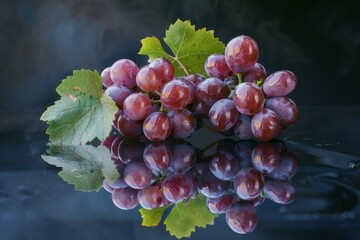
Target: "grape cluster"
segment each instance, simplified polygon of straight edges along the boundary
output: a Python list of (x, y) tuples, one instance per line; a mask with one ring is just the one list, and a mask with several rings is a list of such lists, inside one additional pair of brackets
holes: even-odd
[(287, 181), (296, 173), (298, 166), (298, 161), (295, 155), (287, 151), (285, 143), (279, 140), (263, 143), (247, 140), (235, 141), (231, 139), (220, 140), (216, 145), (216, 152), (206, 157), (205, 150), (198, 150), (189, 143), (183, 141), (145, 142), (120, 136), (108, 138), (104, 143), (110, 150), (120, 176), (114, 183), (104, 179), (103, 188), (111, 193), (113, 202), (118, 208), (125, 210), (133, 209), (139, 205), (144, 208), (149, 210), (174, 204), (194, 198), (199, 194), (203, 194), (206, 198), (206, 204), (210, 212), (218, 214), (225, 214), (227, 224), (234, 231), (242, 234), (252, 232), (256, 227), (258, 220), (257, 212), (255, 207), (261, 204), (267, 199), (279, 204), (287, 204), (293, 201), (295, 197), (295, 188)]
[(233, 39), (226, 45), (225, 54), (215, 54), (208, 56), (204, 67), (209, 79), (199, 74), (175, 77), (175, 67), (167, 58), (158, 58), (140, 69), (134, 62), (128, 59), (120, 59), (101, 73), (106, 93), (113, 99), (119, 109), (114, 122), (114, 126), (123, 136), (132, 138), (144, 135), (153, 142), (160, 142), (171, 136), (178, 139), (185, 139), (191, 136), (200, 124), (202, 119), (208, 119), (214, 129), (225, 135), (235, 135), (242, 139), (256, 139), (260, 141), (268, 141), (278, 136), (280, 132), (297, 121), (298, 117), (298, 109), (296, 105), (287, 95), (294, 90), (297, 82), (296, 76), (290, 70), (278, 71), (268, 76), (264, 67), (258, 62), (259, 52), (257, 43), (250, 37), (242, 35)]

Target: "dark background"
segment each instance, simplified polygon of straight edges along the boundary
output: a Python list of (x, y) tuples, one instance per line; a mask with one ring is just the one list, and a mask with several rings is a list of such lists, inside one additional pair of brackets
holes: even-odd
[(55, 88), (74, 69), (86, 68), (100, 71), (120, 58), (130, 58), (140, 66), (146, 63), (147, 57), (136, 55), (140, 48), (140, 41), (143, 37), (154, 35), (162, 39), (168, 26), (178, 18), (191, 21), (198, 28), (215, 29), (215, 35), (225, 43), (234, 37), (242, 34), (252, 36), (258, 43), (260, 50), (259, 61), (266, 67), (268, 74), (277, 70), (288, 69), (294, 72), (298, 78), (298, 86), (291, 96), (300, 106), (360, 106), (360, 101), (357, 95), (359, 91), (360, 43), (360, 18), (354, 1), (284, 1), (236, 0), (222, 1), (218, 0), (200, 1), (191, 0), (173, 1), (160, 0), (152, 1), (139, 0), (135, 1), (113, 0), (59, 0), (55, 1), (39, 0), (13, 0), (0, 2), (0, 108), (4, 111), (36, 111), (40, 113), (57, 99)]

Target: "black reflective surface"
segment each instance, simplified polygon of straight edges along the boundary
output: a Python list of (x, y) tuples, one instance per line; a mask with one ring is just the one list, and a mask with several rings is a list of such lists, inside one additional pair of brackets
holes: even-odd
[[(215, 219), (215, 224), (204, 229), (199, 227), (190, 239), (353, 239), (358, 239), (360, 232), (360, 209), (359, 205), (360, 187), (359, 165), (360, 161), (360, 131), (357, 125), (360, 121), (360, 108), (302, 108), (300, 121), (284, 133), (282, 137), (286, 142), (289, 151), (297, 154), (299, 161), (299, 167), (297, 173), (290, 181), (296, 189), (297, 196), (294, 202), (289, 205), (283, 206), (268, 201), (258, 207), (259, 223), (255, 231), (247, 235), (239, 235), (231, 231), (225, 223), (225, 218), (221, 216)], [(5, 112), (1, 113), (0, 149), (1, 153), (0, 178), (0, 227), (1, 239), (106, 239), (115, 237), (121, 239), (172, 239), (162, 224), (155, 228), (140, 227), (141, 217), (137, 210), (124, 211), (115, 207), (109, 194), (103, 190), (87, 193), (74, 191), (74, 187), (66, 183), (57, 174), (59, 169), (45, 163), (40, 156), (46, 149), (47, 137), (44, 133), (44, 126), (37, 120), (40, 112), (29, 112), (22, 115)], [(199, 148), (224, 137), (202, 129), (189, 139), (190, 143)], [(22, 131), (16, 131), (10, 128), (14, 122), (32, 127)]]

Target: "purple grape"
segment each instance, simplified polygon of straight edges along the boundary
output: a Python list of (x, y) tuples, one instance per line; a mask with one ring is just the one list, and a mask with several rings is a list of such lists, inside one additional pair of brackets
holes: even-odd
[(160, 99), (162, 103), (166, 108), (175, 110), (179, 110), (184, 108), (187, 104), (191, 102), (191, 100), (192, 94), (188, 84), (183, 81), (179, 80), (172, 80), (164, 85), (161, 91)]
[(232, 153), (222, 151), (217, 153), (213, 156), (211, 161), (209, 165), (209, 167), (212, 173), (218, 178), (222, 180), (232, 180), (240, 169), (239, 163)]
[(166, 199), (173, 203), (177, 203), (183, 201), (183, 200), (188, 198), (195, 194), (196, 191), (197, 193), (197, 187), (196, 182), (194, 176), (193, 176), (189, 174), (175, 174), (173, 175), (167, 176), (163, 181), (161, 185), (161, 188)]
[(264, 100), (264, 95), (262, 91), (257, 85), (253, 83), (246, 82), (238, 85), (235, 90), (235, 95), (234, 93), (233, 99), (236, 109), (241, 113), (247, 115), (253, 115), (257, 113), (263, 108)]
[(240, 138), (240, 139), (245, 140), (253, 139), (255, 138), (252, 132), (251, 128), (251, 124), (252, 116), (245, 115), (240, 113), (237, 121), (234, 126), (233, 131), (234, 129), (234, 134)]
[(160, 87), (165, 81), (166, 80), (161, 78), (161, 77), (155, 69), (151, 68), (147, 65), (147, 66), (142, 67), (139, 71), (136, 76), (136, 84), (142, 91), (147, 92), (157, 91)]
[(123, 109), (126, 116), (131, 120), (137, 121), (139, 120), (143, 120), (151, 113), (152, 109), (152, 103), (150, 99), (146, 94), (140, 93), (133, 93), (128, 96), (124, 101), (123, 105)]
[(263, 85), (263, 88), (264, 92), (267, 96), (274, 97), (280, 97), (288, 95), (291, 92), (295, 89), (297, 83), (297, 79), (295, 75), (291, 71), (285, 70), (283, 71), (278, 71), (274, 73), (267, 77)]
[(231, 70), (235, 73), (244, 73), (250, 70), (254, 66), (258, 59), (259, 55), (259, 51), (258, 46), (255, 40), (248, 36), (241, 35), (232, 39), (226, 46), (225, 51), (225, 59), (227, 64)]
[(170, 61), (165, 58), (158, 58), (154, 60), (149, 64), (150, 69), (151, 68), (154, 69), (159, 73), (159, 77), (162, 79), (164, 79), (164, 82), (162, 83), (168, 82), (173, 79), (175, 74), (175, 70), (173, 65)]
[(213, 104), (209, 112), (209, 119), (211, 126), (215, 129), (219, 131), (225, 131), (229, 129), (234, 126), (238, 118), (239, 114), (232, 100), (228, 99), (221, 99)]
[(158, 186), (149, 186), (143, 189), (138, 192), (138, 200), (141, 206), (145, 209), (151, 210), (157, 208), (162, 204), (164, 196), (163, 195), (163, 194)]
[(207, 118), (209, 113), (210, 107), (204, 103), (200, 102), (201, 101), (196, 101), (193, 105), (192, 110), (195, 116), (201, 118)]
[(171, 149), (168, 144), (162, 143), (151, 143), (146, 146), (146, 148), (144, 152), (144, 160), (147, 166), (153, 170), (155, 171), (159, 171), (159, 172), (167, 170), (171, 163), (172, 159), (172, 153)]
[(263, 189), (265, 181), (264, 177), (261, 172), (253, 168), (245, 168), (240, 170), (234, 180), (234, 188), (236, 193), (241, 199), (246, 200), (250, 200), (255, 198), (260, 195), (260, 194)]
[(142, 162), (143, 160), (143, 153), (146, 146), (145, 144), (135, 139), (132, 139), (126, 138), (119, 143), (117, 150), (117, 155), (122, 163), (127, 164), (129, 164), (135, 162)]
[(227, 210), (226, 215), (226, 221), (229, 227), (235, 232), (240, 234), (244, 234), (248, 233), (253, 232), (257, 225), (258, 221), (258, 216), (255, 208), (253, 205), (246, 203), (235, 203)]
[(108, 181), (105, 179), (103, 179), (103, 187), (107, 192), (112, 193), (114, 189), (110, 186)]
[(171, 165), (169, 166), (169, 170), (176, 173), (184, 173), (190, 170), (194, 165), (197, 157), (196, 150), (195, 148), (188, 143), (184, 142), (185, 143), (178, 144), (174, 144), (173, 147), (173, 155)]
[(105, 91), (106, 95), (107, 94), (113, 99), (117, 106), (120, 110), (123, 109), (123, 105), (124, 101), (131, 93), (131, 91), (127, 88), (123, 86), (119, 86), (111, 85), (113, 86), (109, 86)]
[(218, 78), (222, 79), (228, 77), (231, 71), (228, 66), (225, 59), (225, 56), (221, 54), (211, 54), (207, 59), (205, 63), (205, 70), (206, 72), (209, 76)]
[(110, 76), (114, 83), (118, 86), (124, 86), (130, 89), (131, 89), (136, 86), (136, 74), (138, 73), (139, 69), (137, 65), (132, 61), (128, 59), (120, 59), (113, 64), (110, 69)]
[(200, 176), (198, 185), (201, 192), (204, 196), (211, 198), (217, 198), (223, 196), (228, 190), (230, 185), (228, 184), (231, 182), (222, 180), (216, 177), (211, 173), (208, 173), (208, 174)]
[(261, 80), (265, 80), (266, 78), (266, 71), (263, 65), (256, 63), (251, 69), (243, 74), (243, 79), (242, 77), (243, 82), (251, 82), (255, 83), (257, 81)]
[(285, 128), (291, 125), (297, 121), (299, 116), (299, 112), (297, 107), (295, 103), (290, 98), (284, 97), (277, 97), (273, 98), (269, 98), (266, 103), (266, 108), (273, 110), (277, 115), (279, 119), (280, 126), (284, 128)]
[(217, 214), (221, 214), (226, 212), (230, 207), (233, 203), (233, 198), (231, 194), (227, 194), (217, 198), (207, 198), (206, 200), (206, 204), (210, 212)]
[(172, 123), (172, 130), (171, 134), (174, 138), (181, 139), (185, 139), (193, 135), (194, 132), (196, 128), (196, 119), (192, 112), (186, 109), (183, 109), (179, 110), (170, 110), (167, 114), (170, 119)]
[(198, 101), (201, 102), (209, 107), (210, 107), (217, 101), (221, 99), (227, 98), (230, 93), (230, 91), (226, 84), (221, 80), (217, 78), (209, 78), (199, 83), (196, 90), (196, 96)]
[(127, 165), (124, 171), (124, 179), (127, 184), (132, 188), (137, 189), (142, 189), (150, 185), (152, 180), (152, 175), (153, 177), (152, 171), (143, 163), (138, 162), (134, 162)]
[(118, 114), (116, 115), (115, 122), (115, 128), (124, 136), (128, 138), (135, 138), (141, 136), (143, 133), (143, 121), (134, 121), (130, 119), (126, 116), (122, 110), (119, 110)]
[(264, 192), (265, 194), (267, 198), (268, 198), (274, 202), (280, 204), (288, 204), (294, 201), (296, 196), (296, 192), (295, 188), (289, 183), (287, 182), (283, 182), (277, 181), (269, 180), (265, 182)]
[(280, 129), (279, 120), (275, 112), (269, 109), (265, 108), (263, 108), (260, 112), (254, 115), (251, 122), (251, 126), (252, 132), (256, 138), (257, 139), (264, 142), (269, 141), (274, 138), (280, 133)]
[(171, 134), (172, 128), (172, 124), (170, 119), (165, 112), (152, 112), (145, 120), (143, 126), (144, 135), (150, 140), (156, 142), (162, 141), (166, 139)]
[(268, 175), (272, 178), (276, 180), (283, 181), (288, 180), (294, 176), (298, 168), (298, 160), (295, 154), (288, 152), (282, 152), (281, 154), (280, 152), (279, 162), (277, 166), (274, 171), (273, 171)]
[(138, 195), (138, 190), (127, 187), (129, 188), (119, 189), (114, 189), (112, 193), (112, 199), (114, 204), (119, 208), (123, 210), (129, 210), (135, 208), (138, 204), (137, 193)]
[(252, 152), (252, 160), (253, 166), (261, 172), (265, 174), (269, 174), (275, 170), (279, 161), (279, 153), (278, 151), (272, 144), (268, 143), (261, 143), (255, 147)]
[(104, 69), (101, 73), (102, 80), (103, 84), (103, 86), (107, 88), (113, 85), (114, 83), (110, 76), (110, 67), (108, 67)]

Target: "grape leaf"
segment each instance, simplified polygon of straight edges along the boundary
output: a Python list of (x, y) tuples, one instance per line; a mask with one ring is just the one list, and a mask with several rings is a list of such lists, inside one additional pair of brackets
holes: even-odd
[(161, 207), (150, 210), (149, 210), (142, 208), (139, 210), (142, 218), (143, 219), (141, 225), (147, 227), (153, 227), (158, 226), (160, 222), (164, 212), (165, 211), (167, 207)]
[(79, 191), (91, 191), (95, 190), (97, 191), (102, 187), (104, 176), (109, 182), (113, 182), (119, 178), (119, 174), (114, 163), (111, 158), (111, 155), (108, 149), (102, 145), (96, 147), (89, 145), (61, 146), (62, 145), (51, 145), (47, 151), (48, 155), (42, 155), (42, 158), (48, 163), (62, 168), (59, 175), (63, 180), (70, 184), (74, 185), (75, 189)]
[(102, 95), (102, 81), (101, 77), (97, 71), (86, 70), (82, 69), (83, 70), (74, 70), (72, 76), (69, 76), (65, 79), (62, 82), (56, 89), (57, 93), (61, 96), (67, 95), (68, 94), (77, 95), (77, 93), (84, 93), (94, 97), (100, 99)]
[(114, 101), (105, 93), (100, 99), (81, 93), (76, 96), (70, 95), (61, 97), (61, 99), (55, 102), (55, 105), (51, 106), (45, 111), (41, 117), (41, 120), (48, 122), (49, 126), (46, 132), (50, 137), (51, 143), (56, 144), (73, 145), (86, 143), (92, 140), (96, 137), (101, 140), (104, 140), (108, 135), (111, 130), (115, 114), (118, 109), (117, 108)]
[(195, 231), (195, 227), (201, 227), (205, 228), (209, 224), (214, 224), (214, 220), (217, 215), (210, 212), (206, 206), (205, 197), (200, 193), (196, 198), (191, 200), (187, 203), (182, 202), (175, 205), (163, 223), (166, 225), (166, 230), (173, 236), (179, 239), (185, 237), (190, 237), (191, 233)]
[(169, 47), (172, 53), (171, 55), (165, 51), (159, 39), (155, 37), (148, 37), (141, 40), (142, 46), (139, 52), (142, 55), (148, 55), (150, 62), (156, 58), (167, 57), (174, 65), (176, 73), (176, 76), (199, 73), (205, 76), (207, 75), (204, 69), (205, 62), (208, 56), (215, 53), (223, 54), (225, 49), (224, 45), (218, 38), (214, 37), (213, 31), (208, 31), (204, 28), (195, 31), (195, 27), (188, 21), (182, 21), (178, 19), (174, 24), (170, 25), (169, 29), (166, 31), (164, 40), (165, 44)]

